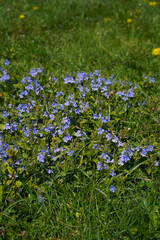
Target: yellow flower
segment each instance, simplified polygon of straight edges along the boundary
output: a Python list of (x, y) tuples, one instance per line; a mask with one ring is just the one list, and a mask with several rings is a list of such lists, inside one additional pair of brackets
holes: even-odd
[(37, 10), (40, 8), (38, 6), (34, 6), (32, 9), (36, 11)]
[(128, 20), (127, 18), (127, 23), (131, 23), (132, 21), (132, 19), (130, 17)]
[(103, 20), (106, 22), (112, 21), (111, 20), (111, 18), (108, 18), (108, 17)]
[(148, 2), (148, 3), (150, 6), (154, 6), (157, 5), (157, 2)]
[(156, 48), (152, 50), (152, 55), (156, 55), (154, 56), (159, 55), (160, 55), (160, 48)]
[(22, 19), (26, 17), (22, 14), (20, 15), (19, 16), (20, 19)]
[(2, 97), (2, 93), (0, 93), (0, 97)]

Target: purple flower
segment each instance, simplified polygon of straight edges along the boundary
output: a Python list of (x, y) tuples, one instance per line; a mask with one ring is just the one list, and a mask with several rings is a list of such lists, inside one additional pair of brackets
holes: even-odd
[(155, 166), (159, 166), (159, 163), (156, 159), (154, 163), (155, 163)]
[(9, 59), (8, 61), (7, 59), (4, 64), (7, 65), (11, 64), (10, 63)]
[(9, 123), (6, 123), (4, 127), (4, 130), (7, 130), (11, 128), (9, 125)]
[(142, 147), (142, 152), (140, 153), (142, 157), (145, 157), (147, 153), (147, 149), (143, 148)]
[(45, 111), (43, 115), (43, 116), (48, 117), (48, 115), (46, 111)]
[(97, 144), (94, 144), (92, 148), (95, 149), (97, 146)]
[(110, 191), (114, 193), (117, 189), (117, 188), (112, 185), (110, 187)]
[(70, 122), (70, 118), (64, 117), (63, 116), (62, 122), (63, 124), (67, 124), (65, 123), (70, 124), (71, 120)]
[(102, 163), (98, 162), (97, 167), (98, 172), (99, 171), (103, 169), (102, 167)]
[(123, 143), (119, 141), (118, 140), (117, 146), (119, 147), (123, 146)]
[(56, 153), (60, 151), (60, 148), (54, 148), (54, 153)]
[(49, 116), (52, 121), (54, 120), (55, 116), (54, 114), (50, 114)]
[(118, 137), (115, 135), (113, 135), (112, 143), (113, 142), (115, 143), (118, 142)]
[(67, 143), (69, 141), (71, 141), (72, 137), (69, 133), (68, 135), (63, 138), (63, 141)]
[(42, 73), (42, 69), (40, 68), (38, 68), (37, 71), (38, 73)]
[(9, 115), (5, 110), (3, 113), (4, 118), (5, 117), (9, 116)]
[(29, 137), (29, 130), (28, 129), (24, 130), (26, 129), (22, 129), (24, 133), (25, 138), (26, 137)]
[(45, 201), (43, 197), (42, 199), (42, 196), (39, 195), (38, 198), (39, 203), (40, 202), (44, 202)]
[(153, 83), (155, 82), (155, 78), (151, 78), (150, 76), (149, 80), (152, 84)]
[(96, 113), (94, 114), (93, 115), (93, 119), (98, 119), (98, 117)]
[(112, 170), (112, 172), (110, 174), (112, 177), (116, 175), (116, 174), (114, 170)]
[(50, 174), (54, 172), (50, 169), (47, 169), (48, 174)]
[(76, 110), (75, 108), (75, 113), (78, 114), (80, 114), (80, 111), (78, 107)]
[(72, 156), (73, 156), (74, 152), (74, 150), (72, 150), (68, 152), (67, 155)]
[(45, 156), (42, 154), (40, 154), (37, 156), (37, 160), (40, 162), (44, 163)]
[(134, 97), (134, 92), (133, 94), (132, 88), (130, 88), (128, 93), (128, 97)]
[(25, 88), (28, 90), (32, 90), (33, 88), (32, 84), (30, 84)]
[(107, 119), (106, 121), (105, 117), (102, 116), (101, 119), (102, 124), (103, 123), (107, 122)]
[(108, 162), (106, 163), (110, 162), (110, 158), (107, 154), (103, 153), (102, 152), (101, 157), (105, 160), (107, 160), (104, 162)]
[(107, 133), (106, 136), (108, 142), (112, 137), (110, 133)]
[(61, 135), (63, 134), (63, 129), (61, 127), (58, 131), (58, 134)]
[(19, 96), (21, 98), (25, 97), (23, 96), (26, 95), (24, 96), (28, 95), (28, 91), (26, 90), (23, 91), (22, 90)]
[(108, 92), (104, 92), (103, 95), (109, 99), (109, 97)]
[(79, 130), (74, 134), (78, 137), (79, 137), (83, 136), (81, 135), (81, 131)]
[(100, 135), (102, 135), (104, 131), (104, 129), (100, 128), (99, 127), (97, 133)]
[(128, 83), (131, 88), (132, 84), (132, 83), (129, 81)]
[(75, 83), (74, 78), (69, 76), (67, 76), (64, 80), (65, 85), (66, 84), (71, 83)]
[(106, 171), (108, 168), (106, 164), (103, 165), (103, 166)]
[(108, 85), (112, 84), (112, 81), (109, 79), (108, 79), (104, 82), (107, 86)]
[(152, 152), (154, 148), (153, 146), (149, 145), (147, 149), (147, 150)]
[(32, 69), (29, 74), (33, 77), (35, 77), (37, 73), (35, 69)]

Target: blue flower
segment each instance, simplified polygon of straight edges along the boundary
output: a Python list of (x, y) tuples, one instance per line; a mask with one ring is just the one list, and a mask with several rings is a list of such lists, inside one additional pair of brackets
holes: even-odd
[(103, 164), (104, 169), (107, 170), (108, 168), (106, 164)]
[(99, 171), (103, 169), (102, 164), (103, 163), (98, 162), (97, 167), (98, 172)]
[(92, 148), (95, 149), (97, 146), (97, 144), (94, 144)]
[(10, 123), (6, 123), (4, 127), (4, 130), (7, 130), (11, 128), (9, 124)]
[(45, 201), (43, 197), (39, 195), (38, 198), (39, 203), (40, 202), (44, 202)]
[(74, 134), (78, 137), (81, 137), (82, 135), (80, 130), (79, 130)]
[(33, 90), (33, 88), (32, 84), (30, 84), (25, 88), (28, 90)]
[(155, 166), (159, 166), (159, 163), (156, 159), (155, 162)]
[(50, 169), (47, 169), (47, 172), (50, 174), (54, 172)]
[(113, 84), (111, 83), (113, 82), (109, 79), (108, 79), (103, 83), (107, 85)]
[(76, 110), (75, 108), (75, 113), (78, 114), (80, 114), (80, 111), (78, 107)]
[(58, 134), (61, 135), (63, 134), (63, 129), (61, 127), (58, 131)]
[(56, 153), (60, 151), (60, 148), (54, 148), (54, 153)]
[(10, 63), (9, 59), (8, 61), (7, 59), (4, 64), (7, 65), (11, 64)]
[(97, 133), (100, 135), (102, 135), (104, 131), (104, 129), (100, 128), (99, 127)]
[(48, 115), (46, 111), (45, 111), (43, 115), (43, 116), (48, 117)]
[(130, 97), (134, 97), (134, 92), (133, 94), (132, 88), (130, 88), (127, 96)]
[(154, 148), (153, 146), (149, 145), (147, 149), (147, 150), (152, 152)]
[(52, 121), (53, 121), (55, 117), (54, 114), (50, 114), (49, 116)]
[(110, 157), (106, 154), (103, 152), (101, 155), (101, 156), (105, 161), (105, 162), (109, 163), (110, 161)]
[(150, 78), (152, 77), (148, 78), (148, 80), (152, 83), (156, 82), (155, 81), (155, 78)]
[(74, 78), (69, 76), (67, 76), (64, 80), (65, 85), (66, 84), (71, 83), (75, 83)]
[(35, 77), (37, 73), (35, 69), (33, 68), (30, 72), (29, 74), (33, 77)]
[(112, 170), (112, 172), (110, 174), (112, 177), (116, 175), (116, 174), (114, 170)]
[(108, 142), (112, 137), (110, 133), (107, 133), (106, 136)]
[(5, 117), (9, 116), (9, 115), (5, 110), (3, 113), (4, 118)]
[(109, 121), (109, 117), (106, 117), (106, 118), (102, 116), (101, 118), (101, 122), (104, 123), (105, 123)]
[(147, 153), (147, 149), (143, 148), (142, 147), (142, 152), (140, 153), (142, 157), (145, 157)]
[(74, 150), (72, 150), (68, 152), (67, 155), (72, 156), (73, 156), (74, 152)]
[(42, 73), (42, 69), (41, 68), (37, 68), (37, 72), (40, 73)]
[(95, 113), (94, 115), (93, 113), (93, 117), (92, 115), (93, 119), (98, 119), (98, 115)]
[(40, 162), (44, 163), (45, 159), (45, 156), (43, 154), (39, 154), (37, 157), (37, 160)]
[(63, 138), (63, 141), (67, 143), (69, 141), (71, 141), (72, 137), (69, 133), (68, 135)]
[(117, 189), (117, 188), (112, 185), (110, 187), (110, 191), (114, 193)]
[(118, 141), (118, 137), (115, 135), (113, 135), (113, 137), (112, 142), (113, 142), (117, 143)]

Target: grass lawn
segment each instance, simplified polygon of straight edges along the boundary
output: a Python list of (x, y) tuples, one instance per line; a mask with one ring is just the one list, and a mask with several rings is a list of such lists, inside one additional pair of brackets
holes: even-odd
[(45, 240), (152, 240), (160, 239), (160, 112), (160, 1), (133, 0), (22, 0), (0, 0), (0, 157), (0, 240), (38, 239)]

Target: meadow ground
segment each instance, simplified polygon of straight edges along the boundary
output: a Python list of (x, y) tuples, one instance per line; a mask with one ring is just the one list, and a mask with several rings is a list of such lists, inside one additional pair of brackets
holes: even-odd
[(122, 240), (136, 239), (143, 240), (160, 239), (160, 180), (159, 176), (160, 144), (160, 37), (160, 1), (128, 0), (23, 0), (19, 1), (11, 0), (0, 0), (0, 106), (0, 238), (8, 240), (30, 239), (61, 240), (77, 239), (88, 240)]

